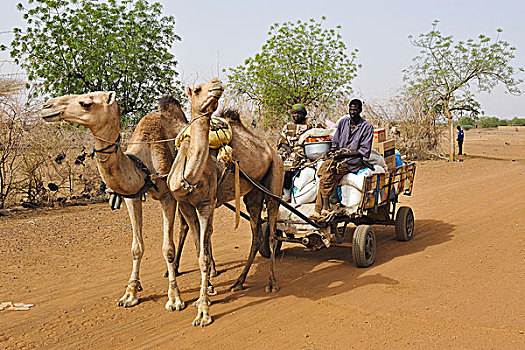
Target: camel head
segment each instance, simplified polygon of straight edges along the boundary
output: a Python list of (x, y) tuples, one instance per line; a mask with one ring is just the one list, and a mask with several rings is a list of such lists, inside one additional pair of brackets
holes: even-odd
[(222, 94), (224, 90), (222, 83), (217, 78), (213, 78), (205, 84), (200, 84), (192, 90), (188, 85), (185, 91), (191, 101), (191, 108), (192, 118), (194, 114), (205, 115), (210, 115), (216, 110), (218, 105), (218, 101)]
[(79, 124), (88, 128), (94, 132), (101, 129), (108, 128), (117, 128), (119, 131), (120, 115), (120, 110), (115, 98), (116, 93), (112, 91), (110, 92), (96, 92), (80, 95), (67, 95), (50, 99), (44, 103), (43, 107), (40, 113), (41, 117), (47, 122), (52, 122), (62, 120)]

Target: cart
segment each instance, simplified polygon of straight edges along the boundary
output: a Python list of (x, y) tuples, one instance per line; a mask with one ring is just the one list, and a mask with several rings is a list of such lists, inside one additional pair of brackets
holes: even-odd
[[(331, 216), (325, 221), (321, 222), (314, 221), (286, 202), (278, 200), (285, 208), (293, 212), (300, 219), (296, 220), (277, 220), (276, 238), (276, 255), (280, 250), (283, 243), (292, 243), (301, 244), (309, 249), (314, 250), (335, 246), (351, 248), (354, 261), (358, 267), (367, 267), (373, 264), (376, 253), (376, 240), (373, 225), (395, 226), (395, 236), (399, 241), (410, 241), (414, 234), (414, 215), (412, 209), (407, 206), (396, 207), (400, 194), (411, 196), (415, 174), (416, 164), (411, 161), (386, 173), (369, 175), (364, 180), (361, 201), (355, 212), (348, 214), (342, 211)], [(269, 243), (269, 228), (266, 220), (263, 225), (264, 240), (259, 250), (261, 255), (268, 258), (270, 254)], [(344, 238), (348, 223), (356, 225), (351, 242), (345, 242)]]

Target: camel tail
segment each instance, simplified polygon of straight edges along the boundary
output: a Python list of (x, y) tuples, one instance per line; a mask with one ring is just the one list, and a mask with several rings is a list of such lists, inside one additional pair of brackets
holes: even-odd
[(229, 121), (240, 121), (240, 112), (233, 108), (225, 108), (227, 109), (222, 110), (218, 113), (218, 117), (224, 118), (225, 119)]

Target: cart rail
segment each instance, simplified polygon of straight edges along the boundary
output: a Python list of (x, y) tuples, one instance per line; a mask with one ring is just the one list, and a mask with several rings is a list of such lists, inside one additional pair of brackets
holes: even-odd
[(361, 216), (364, 211), (373, 210), (375, 213), (379, 207), (394, 199), (399, 195), (402, 194), (410, 196), (412, 192), (413, 183), (415, 176), (416, 162), (410, 162), (394, 169), (390, 173), (384, 174), (375, 174), (367, 176), (365, 179), (361, 203), (358, 208), (358, 212)]

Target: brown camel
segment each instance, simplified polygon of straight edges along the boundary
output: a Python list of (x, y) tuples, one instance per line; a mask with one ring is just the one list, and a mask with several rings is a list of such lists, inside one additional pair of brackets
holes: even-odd
[[(176, 254), (173, 241), (173, 226), (176, 209), (176, 202), (168, 188), (165, 179), (150, 174), (168, 174), (176, 155), (176, 150), (173, 139), (188, 123), (178, 101), (168, 95), (159, 101), (159, 109), (142, 118), (132, 136), (127, 151), (123, 152), (120, 146), (120, 121), (121, 113), (115, 97), (115, 92), (95, 92), (82, 95), (68, 95), (51, 99), (45, 103), (41, 112), (42, 118), (48, 122), (63, 120), (79, 124), (89, 128), (95, 137), (95, 149), (97, 164), (101, 176), (108, 187), (116, 193), (124, 197), (132, 225), (133, 237), (131, 251), (133, 259), (132, 271), (125, 293), (118, 302), (118, 306), (131, 307), (138, 303), (137, 292), (142, 290), (139, 278), (140, 265), (144, 250), (142, 231), (142, 205), (140, 197), (145, 193), (160, 201), (162, 206), (164, 235), (162, 251), (167, 264), (169, 279), (168, 300), (165, 306), (167, 310), (181, 310), (184, 306), (175, 283), (176, 267), (174, 263)], [(181, 231), (187, 230), (185, 223), (181, 221)], [(169, 139), (172, 141), (164, 142), (157, 141)], [(181, 232), (180, 237), (185, 236), (185, 232)], [(179, 242), (179, 248), (183, 247)]]
[[(191, 99), (191, 119), (190, 137), (183, 140), (168, 177), (168, 186), (177, 200), (181, 212), (195, 237), (200, 243), (199, 265), (201, 272), (201, 285), (200, 296), (197, 302), (198, 313), (192, 325), (206, 326), (212, 322), (209, 310), (208, 286), (210, 257), (208, 251), (212, 226), (214, 209), (226, 202), (233, 200), (235, 196), (235, 175), (230, 171), (226, 171), (222, 177), (225, 164), (217, 161), (217, 151), (209, 149), (209, 136), (211, 114), (217, 109), (218, 101), (224, 89), (218, 78), (214, 78), (206, 84), (201, 84), (193, 89), (186, 87), (186, 93)], [(233, 129), (233, 138), (229, 145), (233, 150), (233, 160), (237, 161), (242, 171), (253, 179), (261, 183), (273, 193), (280, 193), (284, 176), (282, 162), (276, 151), (266, 142), (244, 127), (237, 112), (230, 110), (223, 115)], [(274, 237), (279, 204), (267, 197), (253, 186), (245, 177), (241, 175), (240, 184), (240, 191), (250, 216), (250, 221), (252, 232), (252, 242), (248, 260), (241, 274), (233, 286), (231, 290), (241, 290), (247, 274), (261, 242), (261, 213), (264, 201), (266, 202), (270, 231), (270, 237)], [(266, 290), (276, 292), (278, 288), (274, 273), (275, 253), (275, 242), (272, 246), (272, 255), (269, 282)]]

